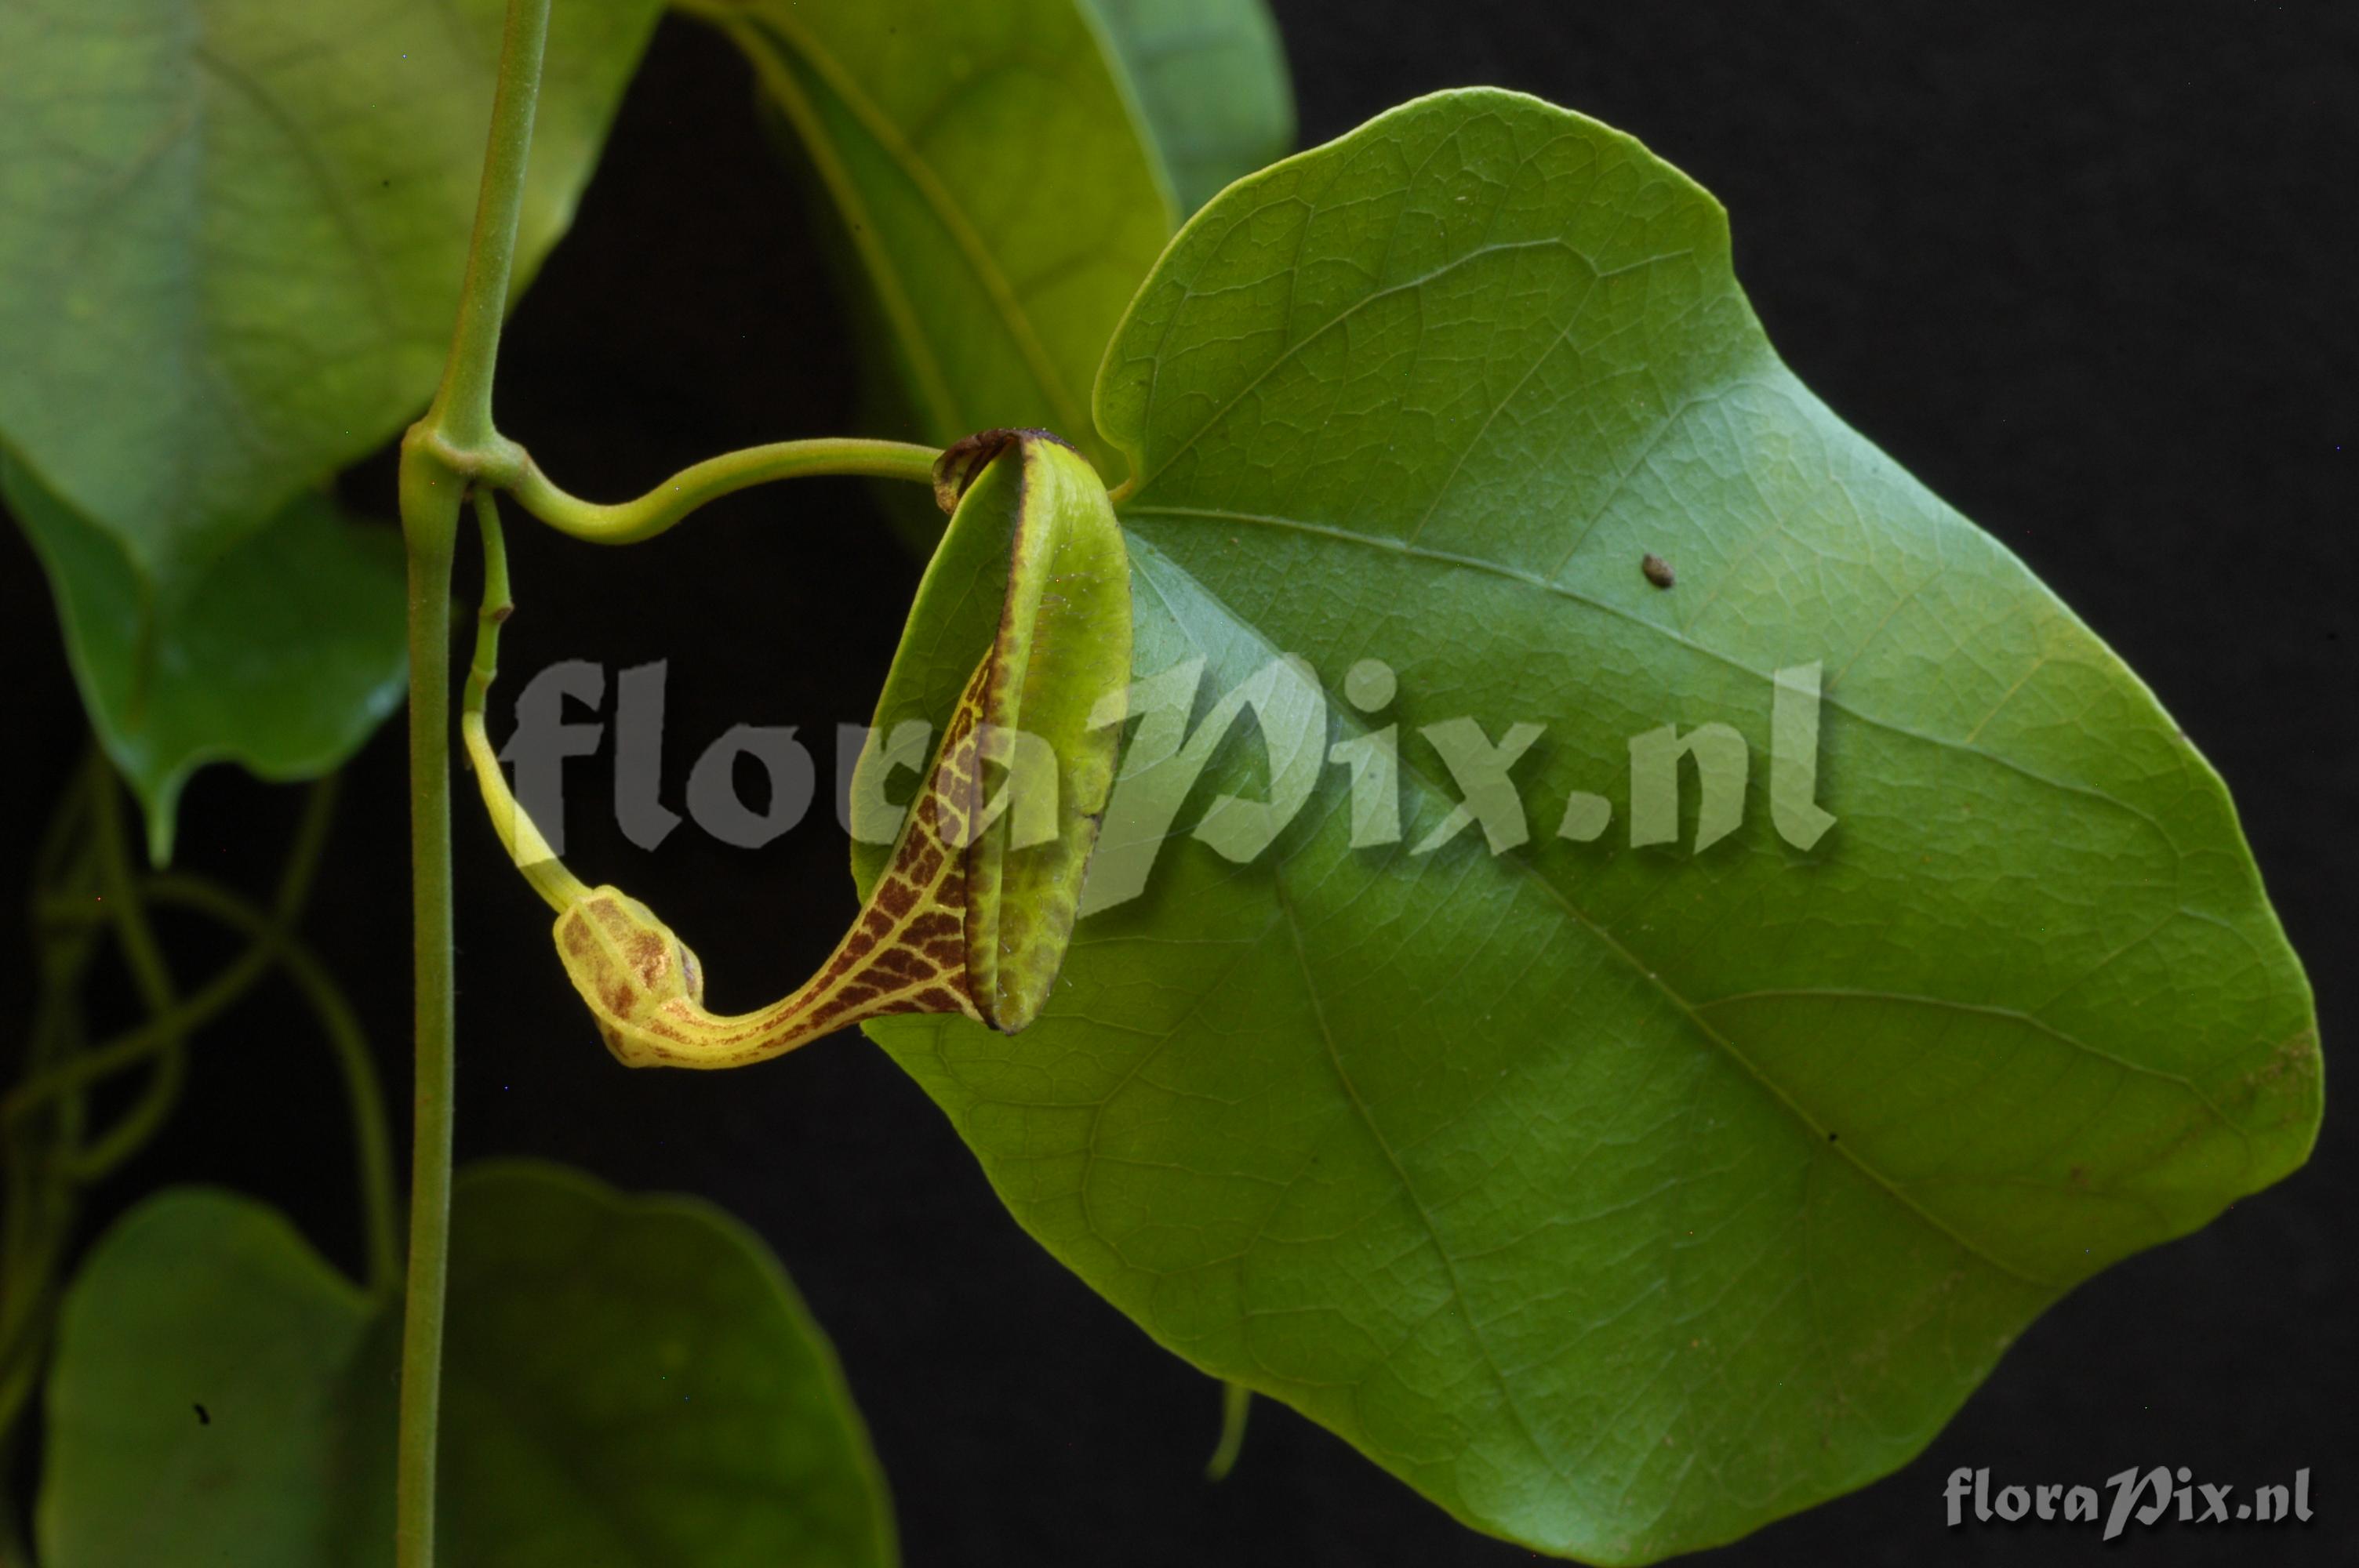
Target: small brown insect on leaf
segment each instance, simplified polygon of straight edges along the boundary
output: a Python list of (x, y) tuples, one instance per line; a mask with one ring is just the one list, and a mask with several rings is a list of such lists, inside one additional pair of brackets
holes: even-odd
[(1647, 553), (1642, 558), (1642, 571), (1647, 579), (1658, 589), (1668, 589), (1673, 587), (1676, 581), (1676, 575), (1669, 563), (1658, 555)]

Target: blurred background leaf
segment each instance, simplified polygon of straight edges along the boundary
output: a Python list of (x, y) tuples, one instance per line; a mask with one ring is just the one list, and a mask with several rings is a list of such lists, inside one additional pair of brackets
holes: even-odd
[(870, 349), (896, 363), (898, 398), (870, 402), (905, 435), (943, 444), (984, 427), (1042, 426), (1076, 442), (1114, 483), (1123, 466), (1096, 435), (1087, 403), (1112, 329), (1184, 212), (1221, 182), (1282, 152), (1292, 133), (1291, 101), (1275, 28), (1258, 0), (1225, 0), (1198, 7), (1043, 0), (985, 6), (947, 0), (787, 5), (781, 0), (708, 0), (693, 8), (719, 25), (752, 59), (768, 105), (782, 114), (848, 235), (855, 264), (840, 270), (867, 297), (854, 319)]
[[(417, 0), (358, 9), (330, 0), (99, 0), (0, 9), (0, 438), (13, 453), (9, 497), (48, 567), (92, 719), (147, 804), (157, 858), (169, 852), (171, 799), (187, 770), (212, 756), (237, 757), (269, 777), (306, 777), (336, 765), (391, 704), (385, 675), (353, 667), (361, 632), (373, 640), (400, 601), (374, 546), (354, 546), (298, 494), (386, 442), (429, 396), (447, 344), (475, 196), (504, 0)], [(557, 9), (519, 244), (519, 287), (564, 230), (659, 8), (655, 0), (578, 0)], [(245, 613), (324, 569), (321, 612)], [(298, 700), (299, 713), (257, 713), (260, 697)], [(325, 661), (338, 673), (317, 681), (303, 667)]]
[(1292, 92), (1280, 36), (1263, 0), (1083, 0), (1095, 7), (1131, 87), (1182, 218), (1192, 214), (1226, 185), (1277, 160), (1293, 150), (1296, 127)]
[[(45, 484), (124, 546), (137, 570), (161, 576), (204, 559), (273, 515), (297, 491), (379, 446), (424, 404), (440, 370), (468, 243), (504, 6), (502, 0), (416, 1), (359, 9), (333, 0), (94, 0), (72, 6), (8, 6), (0, 17), (0, 432)], [(563, 230), (658, 11), (653, 0), (584, 0), (558, 8), (519, 243), (518, 277), (527, 277)]]
[(311, 778), (337, 767), (400, 700), (406, 685), (402, 546), (393, 528), (350, 520), (325, 496), (307, 492), (206, 566), (161, 584), (140, 575), (117, 540), (62, 502), (0, 451), (0, 494), (26, 531), (49, 576), (82, 703), (106, 751), (139, 797), (154, 859), (169, 860), (178, 795), (190, 773), (209, 761), (234, 760), (267, 781)]
[[(1115, 323), (1179, 222), (1220, 188), (1293, 149), (1295, 110), (1278, 32), (1263, 0), (1022, 0), (1007, 8), (922, 0), (789, 7), (766, 0), (711, 0), (695, 7), (746, 52), (762, 88), (758, 116), (773, 147), (832, 219), (821, 224), (842, 310), (860, 348), (860, 433), (946, 445), (990, 427), (1047, 427), (1081, 447), (1112, 484), (1124, 474), (1088, 414), (1088, 395)], [(897, 531), (922, 555), (941, 534), (941, 514), (923, 492), (879, 483), (875, 492)]]
[[(442, 1444), (442, 1527), (452, 1562), (481, 1568), (555, 1563), (658, 1562), (679, 1568), (886, 1568), (897, 1560), (886, 1490), (830, 1346), (775, 1260), (752, 1233), (708, 1206), (679, 1198), (626, 1198), (565, 1167), (512, 1161), (471, 1168), (456, 1189)], [(218, 1189), (175, 1188), (147, 1200), (103, 1238), (68, 1298), (49, 1396), (50, 1442), (38, 1522), (49, 1568), (116, 1568), (125, 1563), (235, 1564), (239, 1568), (347, 1568), (390, 1560), (393, 1415), (400, 1303), (371, 1300), (323, 1261), (274, 1208)]]

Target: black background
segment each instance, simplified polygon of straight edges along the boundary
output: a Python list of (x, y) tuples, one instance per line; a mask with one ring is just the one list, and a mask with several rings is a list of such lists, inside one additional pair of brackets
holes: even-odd
[[(1423, 91), (1486, 81), (1532, 91), (1636, 133), (1731, 209), (1740, 276), (1784, 356), (1837, 410), (2020, 554), (2139, 670), (2231, 783), (2281, 915), (2311, 969), (2330, 1051), (2353, 1016), (2353, 529), (2359, 398), (2350, 284), (2359, 158), (2359, 14), (2348, 5), (1603, 5), (1280, 3), (1308, 146)], [(1492, 1564), (1530, 1555), (1468, 1533), (1327, 1434), (1265, 1400), (1231, 1481), (1200, 1479), (1218, 1415), (1216, 1386), (1160, 1350), (1018, 1232), (942, 1118), (878, 1051), (843, 1036), (745, 1075), (625, 1074), (598, 1046), (547, 946), (547, 918), (460, 800), (461, 1154), (528, 1152), (573, 1161), (627, 1188), (700, 1192), (747, 1218), (775, 1244), (838, 1345), (892, 1484), (908, 1560), (915, 1564)], [(2038, 1322), (1925, 1456), (1893, 1477), (1718, 1553), (1728, 1563), (2122, 1560), (2147, 1563), (2350, 1560), (2359, 1535), (2350, 1303), (2354, 1153), (2347, 1119), (2331, 1118), (2311, 1166), (2194, 1237), (2123, 1263)], [(519, 309), (501, 372), (502, 423), (577, 492), (619, 497), (716, 449), (792, 435), (858, 432), (852, 355), (806, 205), (756, 136), (747, 72), (714, 38), (676, 18), (664, 23), (575, 229)], [(800, 724), (826, 770), (835, 723), (864, 720), (919, 570), (856, 482), (827, 481), (746, 495), (625, 557), (513, 528), (519, 610), (506, 647), (510, 681), (560, 657), (670, 662), (668, 785), (731, 723)], [(279, 1200), (337, 1258), (355, 1259), (340, 1098), (322, 1054), (251, 1008), (205, 1036), (190, 1099), (171, 1133), (98, 1195), (99, 1219), (166, 1179), (217, 1180)], [(655, 855), (628, 847), (599, 811), (575, 810), (571, 859), (663, 909), (707, 959), (720, 1007), (750, 1005), (809, 970), (853, 910), (840, 833), (821, 816), (753, 855), (683, 828)], [(402, 762), (397, 725), (359, 757), (310, 929), (369, 1021), (399, 1103), (408, 1018)], [(2107, 1550), (2083, 1527), (1942, 1528), (1941, 1480), (1954, 1465), (1991, 1465), (1995, 1482), (2085, 1482), (2158, 1463), (2247, 1487), (2311, 1467), (2316, 1522), (2304, 1530), (2157, 1527)], [(82, 728), (36, 564), (14, 531), (0, 531), (11, 828), (0, 843), (0, 887), (21, 886), (32, 828), (72, 766)], [(263, 886), (291, 797), (217, 768), (190, 788), (180, 829), (184, 865)], [(348, 495), (389, 516), (390, 462), (351, 475)], [(21, 1017), (30, 976), (10, 948), (0, 1017)], [(599, 800), (604, 758), (572, 764), (572, 798)], [(174, 929), (186, 975), (212, 950)]]

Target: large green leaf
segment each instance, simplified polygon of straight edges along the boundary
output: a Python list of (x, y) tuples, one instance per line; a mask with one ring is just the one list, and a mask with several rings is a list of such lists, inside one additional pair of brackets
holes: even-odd
[(1136, 96), (1147, 126), (1182, 213), (1192, 213), (1228, 184), (1277, 160), (1293, 148), (1295, 124), (1291, 88), (1278, 30), (1263, 0), (1083, 0), (1094, 7)]
[[(358, 8), (332, 0), (90, 0), (90, 4), (0, 6), (0, 436), (13, 453), (7, 496), (48, 567), (92, 721), (147, 805), (152, 851), (168, 856), (176, 794), (190, 768), (221, 755), (275, 778), (310, 776), (340, 763), (397, 695), (399, 597), (376, 543), (338, 528), (305, 490), (385, 441), (426, 401), (446, 351), (474, 202), (505, 0), (400, 0)], [(657, 0), (581, 0), (557, 7), (518, 243), (519, 285), (563, 230), (659, 5)]]
[[(627, 1199), (559, 1167), (506, 1162), (464, 1173), (455, 1195), (442, 1451), (441, 1530), (450, 1562), (480, 1566), (658, 1562), (684, 1568), (882, 1568), (897, 1558), (885, 1491), (830, 1348), (775, 1262), (752, 1235), (706, 1206), (672, 1199)], [(371, 1301), (320, 1260), (274, 1209), (220, 1191), (179, 1188), (148, 1200), (104, 1237), (68, 1296), (49, 1395), (49, 1442), (38, 1517), (44, 1563), (61, 1568), (158, 1563), (266, 1568), (347, 1568), (391, 1561), (392, 1422), (400, 1303)]]
[(629, 1199), (564, 1168), (513, 1161), (471, 1170), (457, 1189), (451, 1279), (446, 1510), (464, 1561), (525, 1563), (661, 1563), (689, 1568), (772, 1568), (780, 1563), (877, 1568), (897, 1559), (885, 1487), (830, 1346), (774, 1259), (753, 1233), (710, 1206), (678, 1198)]
[[(479, 178), (504, 0), (78, 0), (78, 4), (0, 6), (0, 432), (50, 490), (119, 542), (140, 572), (165, 577), (261, 525), (300, 489), (383, 443), (429, 395), (447, 347)], [(580, 0), (557, 7), (519, 241), (519, 278), (527, 277), (564, 227), (658, 6), (657, 0)]]
[[(1142, 476), (1127, 501), (1140, 676), (1204, 660), (1200, 708), (1286, 653), (1378, 712), (1276, 701), (1212, 760), (1195, 795), (1267, 794), (1307, 714), (1313, 743), (1397, 727), (1403, 841), (1354, 849), (1348, 771), (1330, 766), (1276, 848), (1241, 864), (1175, 834), (1138, 898), (1082, 920), (1049, 1011), (1012, 1039), (945, 1019), (867, 1026), (948, 1112), (1015, 1214), (1049, 1249), (1173, 1350), (1319, 1419), (1471, 1525), (1554, 1552), (1631, 1563), (1725, 1540), (1893, 1469), (1922, 1447), (2037, 1312), (2107, 1262), (2185, 1232), (2302, 1162), (2320, 1116), (2319, 1055), (2308, 988), (2267, 905), (2221, 783), (2134, 676), (2013, 557), (1837, 419), (1775, 357), (1731, 274), (1725, 215), (1708, 195), (1625, 136), (1533, 99), (1477, 91), (1426, 98), (1226, 190), (1173, 243), (1119, 331), (1097, 392), (1100, 426)], [(1699, 851), (1692, 777), (1680, 841), (1633, 849), (1627, 776), (1660, 726), (1729, 725), (1753, 760), (1740, 829)], [(1532, 840), (1495, 855), (1481, 832), (1417, 853), (1463, 793), (1422, 728), (1464, 718), (1495, 744), (1517, 722), (1549, 727), (1512, 773)], [(880, 704), (878, 723), (947, 711), (987, 622), (994, 562), (974, 560), (972, 594), (933, 581)], [(1768, 757), (1776, 676), (1820, 665), (1819, 746)], [(1832, 830), (1772, 810), (1767, 781), (1814, 756)], [(1135, 737), (1092, 878), (1103, 877), (1147, 747)]]
[(364, 1294), (312, 1252), (276, 1210), (222, 1192), (189, 1188), (160, 1193), (127, 1216), (99, 1244), (68, 1294), (48, 1395), (49, 1438), (38, 1520), (42, 1561), (58, 1568), (107, 1568), (141, 1562), (283, 1568), (330, 1563), (333, 1547), (358, 1548), (345, 1523), (363, 1510), (382, 1520), (390, 1560), (390, 1401), (375, 1392), (389, 1362), (372, 1354), (380, 1314)]
[(719, 24), (750, 56), (766, 91), (789, 118), (849, 231), (896, 351), (919, 432), (940, 444), (989, 427), (1046, 427), (1080, 443), (1103, 470), (1111, 450), (1093, 438), (1088, 393), (1114, 323), (1173, 229), (1173, 207), (1136, 107), (1092, 16), (1074, 1), (827, 0), (700, 0), (695, 9)]
[(311, 777), (337, 767), (400, 700), (406, 677), (403, 552), (392, 528), (348, 522), (327, 498), (307, 493), (220, 557), (175, 583), (168, 599), (142, 578), (114, 537), (69, 508), (0, 451), (0, 494), (27, 534), (49, 575), (82, 698), (104, 747), (142, 800), (154, 858), (169, 860), (178, 795), (190, 772), (211, 760), (234, 760), (267, 780)]

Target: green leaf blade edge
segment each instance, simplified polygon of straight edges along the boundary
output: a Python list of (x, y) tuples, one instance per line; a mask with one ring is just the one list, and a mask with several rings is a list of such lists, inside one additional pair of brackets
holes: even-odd
[[(2132, 674), (2011, 556), (1831, 415), (1776, 359), (1734, 281), (1718, 203), (1625, 135), (1520, 94), (1479, 91), (1424, 98), (1228, 189), (1174, 241), (1114, 337), (1099, 387), (1100, 427), (1142, 478), (1127, 500), (1140, 676), (1202, 656), (1207, 702), (1282, 652), (1303, 654), (1325, 682), (1336, 735), (1399, 725), (1408, 834), (1389, 851), (1350, 849), (1348, 786), (1333, 769), (1274, 850), (1242, 868), (1175, 836), (1144, 899), (1083, 922), (1049, 1014), (1013, 1040), (940, 1022), (869, 1026), (948, 1111), (1022, 1224), (1158, 1338), (1202, 1368), (1303, 1409), (1475, 1528), (1584, 1561), (1636, 1563), (1724, 1541), (1886, 1473), (1920, 1450), (2038, 1310), (2104, 1263), (2190, 1229), (2301, 1163), (2315, 1138), (2321, 1094), (2314, 1012), (2218, 780)], [(1706, 850), (1627, 846), (1629, 740), (1660, 725), (1730, 725), (1753, 760), (1743, 830)], [(1419, 729), (1456, 716), (1550, 726), (1516, 774), (1532, 842), (1494, 858), (1473, 834), (1426, 858), (1411, 850), (1461, 794)], [(1773, 834), (1766, 793), (1773, 672), (1815, 663), (1824, 669), (1819, 793), (1838, 823), (1808, 851)], [(955, 615), (911, 627), (879, 721), (941, 701)], [(1343, 672), (1371, 656), (1398, 671), (1398, 700), (1366, 719), (1340, 699)], [(1193, 797), (1266, 793), (1264, 765), (1233, 742)], [(1571, 790), (1607, 796), (1613, 827), (1593, 843), (1552, 836)], [(1669, 590), (1641, 572), (1647, 553), (1678, 567)]]
[[(768, 1249), (741, 1224), (693, 1198), (628, 1198), (579, 1173), (532, 1160), (472, 1165), (457, 1181), (442, 1446), (441, 1531), (454, 1560), (474, 1563), (655, 1559), (690, 1568), (764, 1568), (784, 1560), (888, 1568), (898, 1559), (888, 1495), (832, 1350)], [(68, 1292), (48, 1393), (49, 1439), (38, 1516), (43, 1562), (68, 1568), (164, 1561), (235, 1562), (249, 1568), (359, 1568), (390, 1562), (399, 1299), (372, 1300), (321, 1259), (275, 1208), (223, 1190), (181, 1188), (150, 1197), (104, 1235)]]

